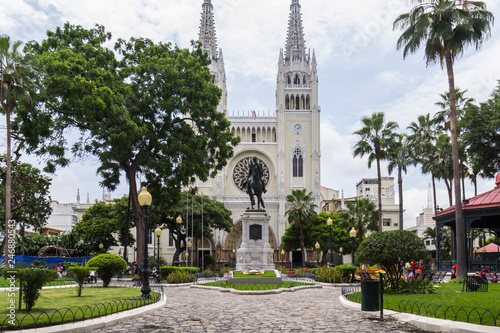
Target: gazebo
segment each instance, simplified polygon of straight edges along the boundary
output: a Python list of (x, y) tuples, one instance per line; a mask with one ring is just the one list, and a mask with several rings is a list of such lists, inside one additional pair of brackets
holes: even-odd
[[(492, 190), (478, 195), (469, 199), (462, 201), (463, 223), (466, 231), (470, 229), (479, 228), (500, 229), (500, 172), (496, 177), (496, 187)], [(489, 266), (495, 271), (499, 271), (500, 263), (499, 252), (496, 250), (497, 256), (493, 255), (490, 257), (481, 256), (482, 249), (477, 250), (478, 254), (471, 258), (470, 240), (467, 233), (464, 240), (456, 240), (455, 223), (455, 205), (436, 213), (434, 220), (436, 221), (437, 253), (437, 264), (438, 270), (445, 270), (450, 268), (451, 264), (450, 262), (441, 261), (441, 231), (443, 227), (450, 227), (452, 230), (452, 241), (454, 245), (452, 248), (456, 249), (457, 241), (464, 241), (467, 255), (467, 265), (468, 271), (475, 271), (484, 266)]]

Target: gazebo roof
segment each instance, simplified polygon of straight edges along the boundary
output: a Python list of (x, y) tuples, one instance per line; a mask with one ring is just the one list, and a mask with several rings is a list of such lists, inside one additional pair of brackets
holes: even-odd
[[(462, 202), (462, 210), (467, 210), (487, 208), (500, 208), (500, 172), (496, 177), (496, 182), (495, 180), (496, 187), (492, 190), (478, 195)], [(455, 210), (455, 205), (436, 213), (436, 217), (438, 217), (452, 213), (454, 214)]]
[(495, 244), (496, 243), (491, 243), (477, 250), (474, 252), (479, 254), (484, 252), (485, 253), (496, 253), (500, 252), (500, 246)]

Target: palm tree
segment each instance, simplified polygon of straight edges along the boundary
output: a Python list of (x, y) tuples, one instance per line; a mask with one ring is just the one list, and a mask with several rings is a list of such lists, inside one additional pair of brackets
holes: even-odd
[(357, 229), (358, 240), (360, 245), (368, 231), (378, 231), (378, 214), (375, 203), (367, 198), (355, 198), (355, 202), (347, 202), (346, 205), (348, 209), (346, 213), (347, 220), (348, 224), (348, 228), (353, 227)]
[(370, 168), (373, 161), (376, 160), (377, 166), (378, 188), (378, 203), (379, 225), (379, 231), (382, 231), (382, 213), (381, 174), (380, 161), (386, 158), (386, 149), (393, 140), (395, 135), (393, 131), (398, 128), (397, 122), (389, 122), (385, 123), (385, 114), (381, 112), (379, 113), (373, 113), (371, 117), (363, 117), (361, 120), (364, 126), (359, 130), (353, 133), (360, 136), (361, 140), (357, 142), (354, 148), (354, 157), (358, 156), (363, 157), (366, 153), (368, 156), (368, 167)]
[[(435, 145), (432, 151), (432, 166), (438, 178), (443, 179), (447, 188), (448, 193), (449, 205), (452, 206), (453, 202), (453, 185), (454, 187), (453, 178), (453, 169), (450, 137), (446, 134), (440, 134), (436, 139)], [(460, 183), (458, 185), (460, 188)]]
[(284, 214), (288, 215), (289, 221), (294, 223), (295, 227), (299, 226), (300, 236), (299, 236), (302, 254), (302, 267), (306, 267), (306, 255), (305, 248), (304, 227), (304, 223), (309, 220), (316, 214), (315, 210), (316, 206), (314, 203), (313, 205), (314, 199), (311, 192), (306, 194), (306, 188), (301, 190), (292, 190), (292, 194), (286, 196), (287, 201), (291, 206), (289, 210)]
[(0, 38), (0, 111), (6, 115), (7, 139), (6, 166), (5, 228), (5, 235), (3, 243), (5, 246), (5, 262), (7, 263), (10, 257), (6, 240), (12, 226), (9, 222), (12, 216), (11, 203), (11, 114), (16, 107), (20, 105), (24, 107), (34, 107), (36, 94), (39, 89), (37, 82), (40, 72), (37, 67), (37, 59), (34, 55), (28, 54), (24, 55), (19, 51), (22, 41), (16, 41), (11, 45), (9, 36), (2, 35)]
[(388, 150), (387, 158), (389, 162), (388, 166), (388, 170), (389, 174), (392, 174), (392, 171), (397, 168), (398, 176), (399, 209), (399, 229), (403, 231), (403, 214), (404, 210), (403, 199), (403, 183), (402, 172), (407, 173), (407, 166), (411, 164), (412, 162), (409, 151), (408, 152), (407, 138), (405, 134), (399, 134), (394, 141), (390, 143)]
[(467, 46), (474, 45), (476, 49), (480, 47), (484, 38), (489, 36), (494, 18), (493, 14), (486, 9), (486, 4), (481, 1), (475, 1), (459, 0), (455, 1), (437, 0), (414, 0), (415, 6), (407, 13), (401, 15), (394, 21), (394, 29), (399, 28), (404, 30), (397, 43), (397, 49), (404, 48), (403, 55), (405, 59), (408, 54), (417, 52), (421, 45), (425, 43), (425, 56), (427, 64), (439, 62), (442, 67), (446, 66), (450, 96), (450, 125), (453, 155), (453, 175), (455, 190), (455, 211), (457, 243), (457, 257), (458, 277), (465, 277), (467, 270), (465, 244), (465, 231), (462, 219), (462, 214), (460, 188), (460, 176), (457, 122), (457, 115), (454, 70), (453, 65), (456, 58), (462, 54)]

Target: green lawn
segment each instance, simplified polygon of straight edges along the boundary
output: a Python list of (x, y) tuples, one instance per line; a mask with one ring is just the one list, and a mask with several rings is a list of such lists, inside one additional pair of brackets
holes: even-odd
[[(43, 310), (48, 315), (41, 315), (38, 320), (38, 326), (45, 325), (49, 322), (49, 316), (53, 323), (60, 323), (64, 315), (64, 321), (69, 322), (73, 321), (73, 315), (78, 320), (86, 319), (100, 315), (108, 314), (128, 309), (138, 305), (137, 301), (118, 301), (121, 299), (132, 297), (139, 297), (141, 294), (140, 289), (136, 288), (108, 287), (109, 288), (95, 287), (88, 287), (83, 289), (81, 298), (76, 296), (76, 288), (62, 288), (42, 290), (40, 296), (31, 312), (37, 314), (32, 316), (25, 316), (26, 311), (18, 311), (18, 301), (19, 295), (17, 291), (15, 296), (16, 304), (16, 319), (19, 321), (23, 320), (22, 327), (28, 327), (34, 323), (33, 317), (36, 319)], [(0, 314), (2, 321), (6, 318), (7, 308), (10, 300), (8, 292), (0, 292)], [(50, 309), (60, 309), (63, 308), (72, 308), (71, 311), (65, 310), (55, 311)], [(140, 304), (145, 303), (142, 300)]]
[(276, 276), (274, 272), (275, 271), (265, 271), (264, 274), (254, 275), (246, 274), (248, 275), (246, 275), (241, 272), (234, 272), (234, 278), (250, 278), (269, 277), (274, 277)]
[(226, 288), (232, 288), (238, 290), (270, 290), (282, 288), (288, 288), (305, 285), (313, 285), (313, 283), (293, 282), (289, 282), (287, 281), (280, 284), (231, 284), (227, 283), (227, 280), (221, 280), (221, 281), (205, 283), (200, 285), (211, 286)]
[[(73, 279), (64, 277), (60, 277), (62, 278), (57, 278), (56, 280), (43, 284), (46, 286), (62, 285), (69, 284), (73, 284), (75, 283)], [(6, 288), (10, 287), (10, 280), (5, 279), (4, 277), (0, 277), (0, 288)], [(19, 281), (17, 279), (15, 283), (16, 287), (20, 286), (19, 285)]]
[[(384, 308), (402, 312), (417, 314), (424, 316), (453, 320), (468, 322), (487, 325), (494, 325), (494, 321), (497, 321), (496, 325), (500, 327), (500, 284), (489, 284), (489, 288), (488, 292), (462, 292), (462, 284), (456, 283), (442, 283), (433, 294), (384, 294)], [(471, 308), (486, 308), (482, 309), (472, 310)], [(361, 299), (358, 295), (357, 299)], [(406, 307), (406, 311), (402, 310)]]

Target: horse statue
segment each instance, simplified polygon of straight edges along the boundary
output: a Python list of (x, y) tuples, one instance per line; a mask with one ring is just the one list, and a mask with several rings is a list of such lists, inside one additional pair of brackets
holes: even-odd
[(244, 184), (247, 193), (249, 194), (251, 203), (251, 209), (254, 209), (255, 201), (255, 195), (257, 198), (257, 209), (265, 208), (265, 206), (262, 197), (262, 193), (266, 193), (267, 191), (265, 188), (265, 182), (262, 176), (262, 167), (258, 162), (256, 157), (254, 157), (250, 164), (249, 171), (247, 179)]

